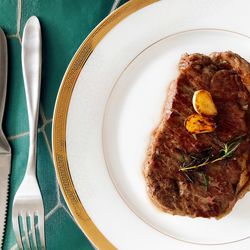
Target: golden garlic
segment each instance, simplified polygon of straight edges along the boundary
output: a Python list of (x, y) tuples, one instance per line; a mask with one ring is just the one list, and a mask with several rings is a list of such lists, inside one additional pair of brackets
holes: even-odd
[(208, 116), (216, 116), (218, 112), (217, 113), (217, 109), (214, 103), (211, 95), (210, 92), (209, 92), (205, 90), (199, 90), (195, 92), (192, 100), (193, 106), (196, 112), (201, 115)]
[(196, 134), (213, 132), (214, 131), (216, 127), (214, 122), (213, 119), (199, 114), (191, 114), (185, 121), (185, 126), (188, 132), (189, 132), (192, 134)]

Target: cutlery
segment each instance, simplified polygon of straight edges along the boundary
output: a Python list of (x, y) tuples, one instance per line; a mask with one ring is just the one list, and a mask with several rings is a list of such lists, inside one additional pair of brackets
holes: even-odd
[(10, 172), (11, 168), (11, 149), (2, 129), (2, 123), (6, 96), (7, 82), (7, 44), (6, 39), (4, 33), (0, 27), (0, 248), (3, 248), (3, 243), (5, 227), (7, 211), (8, 199), (9, 177)]
[[(27, 22), (24, 29), (22, 43), (22, 66), (25, 90), (27, 105), (29, 125), (30, 134), (29, 143), (29, 154), (26, 172), (22, 182), (15, 195), (13, 203), (12, 216), (12, 223), (19, 249), (23, 249), (25, 242), (29, 249), (30, 248), (32, 241), (36, 249), (40, 242), (42, 249), (45, 249), (44, 222), (44, 209), (42, 197), (36, 176), (36, 166), (37, 132), (40, 92), (41, 80), (41, 30), (39, 21), (36, 16), (31, 16)], [(22, 228), (24, 233), (24, 238), (21, 234)], [(37, 224), (34, 222), (37, 218)]]

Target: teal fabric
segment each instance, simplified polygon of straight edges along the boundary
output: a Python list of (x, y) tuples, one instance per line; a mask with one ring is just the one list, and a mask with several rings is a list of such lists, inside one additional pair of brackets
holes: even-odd
[(7, 35), (9, 60), (8, 89), (4, 122), (4, 130), (11, 145), (13, 154), (12, 163), (10, 194), (10, 199), (8, 211), (7, 227), (4, 244), (4, 250), (17, 249), (11, 221), (11, 214), (13, 198), (23, 176), (27, 162), (29, 142), (28, 121), (24, 88), (21, 67), (21, 39), (23, 28), (28, 18), (33, 15), (37, 15), (40, 20), (42, 28), (43, 46), (43, 62), (41, 96), (41, 102), (39, 122), (38, 147), (38, 158), (37, 171), (39, 183), (42, 191), (44, 202), (46, 218), (45, 227), (47, 249), (55, 250), (74, 249), (72, 250), (83, 249), (88, 250), (93, 248), (87, 239), (75, 223), (59, 190), (52, 161), (51, 146), (51, 130), (54, 105), (59, 86), (66, 68), (75, 52), (84, 39), (91, 31), (109, 12), (115, 0), (0, 0), (0, 25)]

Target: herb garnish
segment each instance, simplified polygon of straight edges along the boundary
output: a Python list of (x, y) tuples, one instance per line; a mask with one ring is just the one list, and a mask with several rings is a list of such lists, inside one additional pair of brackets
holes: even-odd
[(206, 192), (208, 189), (208, 176), (204, 173), (202, 172), (201, 174), (203, 178), (203, 184), (205, 188)]
[(192, 183), (194, 183), (193, 179), (191, 177), (187, 172), (183, 172), (187, 179)]
[(194, 155), (190, 155), (191, 161), (187, 163), (188, 162), (183, 163), (181, 169), (180, 167), (180, 171), (187, 171), (197, 169), (204, 166), (226, 159), (231, 158), (239, 146), (243, 139), (244, 139), (245, 135), (241, 135), (224, 144), (223, 145), (217, 156), (212, 155), (212, 148), (210, 148), (202, 152), (201, 152), (200, 156)]

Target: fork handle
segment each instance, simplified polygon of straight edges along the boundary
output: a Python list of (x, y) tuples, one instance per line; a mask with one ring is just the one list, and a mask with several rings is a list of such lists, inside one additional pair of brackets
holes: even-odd
[(41, 83), (41, 30), (39, 20), (35, 16), (31, 16), (27, 22), (24, 28), (22, 43), (22, 67), (24, 82), (26, 98), (28, 115), (30, 136), (29, 154), (27, 168), (26, 172), (30, 172), (32, 174), (36, 174), (36, 159), (37, 137), (37, 131), (39, 108), (40, 93)]

